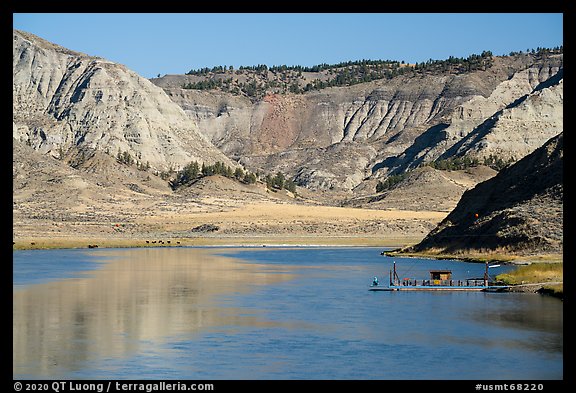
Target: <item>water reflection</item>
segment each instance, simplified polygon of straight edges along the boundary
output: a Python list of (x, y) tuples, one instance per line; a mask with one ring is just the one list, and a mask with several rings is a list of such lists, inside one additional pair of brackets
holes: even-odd
[[(475, 310), (469, 310), (470, 318), (474, 321), (487, 328), (498, 327), (500, 337), (491, 337), (490, 340), (499, 342), (503, 345), (514, 346), (531, 349), (535, 351), (554, 353), (561, 353), (563, 349), (563, 308), (559, 299), (535, 294), (520, 293), (514, 294), (495, 294), (487, 295), (489, 300), (484, 307), (479, 307)], [(510, 331), (509, 337), (503, 336), (502, 332)], [(499, 312), (493, 312), (494, 307)]]
[(13, 376), (56, 377), (66, 374), (67, 370), (80, 370), (86, 361), (124, 357), (140, 350), (143, 343), (151, 341), (158, 342), (177, 334), (195, 332), (212, 326), (233, 325), (267, 326), (271, 323), (259, 319), (256, 310), (252, 316), (233, 308), (222, 308), (222, 304), (216, 304), (216, 295), (246, 293), (254, 285), (266, 285), (290, 279), (292, 275), (283, 268), (277, 271), (269, 266), (261, 270), (259, 265), (240, 263), (234, 259), (210, 254), (207, 250), (178, 248), (164, 249), (104, 250), (98, 251), (99, 255), (120, 257), (87, 277), (35, 285), (13, 292)]
[[(95, 255), (117, 258), (86, 276), (51, 283), (19, 286), (14, 289), (14, 378), (161, 379), (458, 379), (562, 379), (562, 301), (540, 295), (469, 292), (368, 292), (368, 286), (374, 274), (388, 273), (391, 262), (370, 248), (282, 250), (164, 248), (166, 249), (94, 250)], [(438, 266), (454, 271), (454, 276), (473, 277), (482, 272), (484, 266), (459, 262), (397, 259), (399, 270), (408, 276), (420, 277)], [(41, 266), (54, 266), (38, 260)]]
[(489, 298), (493, 302), (497, 302), (499, 309), (498, 313), (491, 312), (490, 308), (485, 308), (478, 310), (473, 314), (475, 319), (480, 322), (483, 321), (490, 324), (496, 324), (505, 327), (517, 328), (520, 327), (539, 332), (553, 332), (551, 333), (562, 335), (563, 321), (563, 308), (558, 306), (561, 301), (555, 298), (533, 294), (495, 294)]

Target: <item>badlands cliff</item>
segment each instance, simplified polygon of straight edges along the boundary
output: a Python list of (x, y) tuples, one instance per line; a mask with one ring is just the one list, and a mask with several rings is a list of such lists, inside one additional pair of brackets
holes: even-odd
[(480, 158), (495, 154), (505, 158), (518, 160), (563, 130), (563, 54), (542, 55), (524, 54), (512, 56), (494, 57), (492, 66), (486, 69), (454, 74), (450, 73), (430, 74), (409, 73), (386, 79), (344, 87), (332, 87), (300, 94), (268, 94), (258, 101), (221, 91), (202, 91), (183, 88), (188, 75), (171, 75), (153, 79), (198, 125), (199, 130), (226, 154), (239, 160), (249, 168), (266, 168), (271, 171), (282, 170), (294, 177), (298, 184), (315, 189), (361, 190), (363, 181), (368, 178), (383, 178), (392, 173), (398, 173), (435, 159), (458, 155), (468, 155)]
[[(148, 81), (118, 63), (65, 49), (28, 33), (13, 31), (13, 222), (15, 239), (34, 239), (38, 237), (133, 238), (168, 235), (176, 238), (273, 236), (358, 237), (420, 240), (452, 210), (466, 191), (495, 176), (498, 170), (481, 165), (459, 170), (442, 170), (422, 164), (462, 157), (481, 159), (496, 156), (507, 161), (520, 161), (563, 131), (563, 53), (525, 54), (492, 58), (491, 66), (464, 72), (406, 72), (396, 76), (348, 86), (332, 87), (300, 93), (270, 93), (256, 99), (221, 91), (182, 88), (187, 76), (172, 75)], [(220, 162), (231, 167), (243, 167), (261, 176), (254, 185), (215, 175), (193, 180), (174, 189), (175, 171), (194, 161), (206, 164)], [(266, 188), (265, 176), (280, 171), (299, 185), (295, 193)], [(376, 192), (377, 182), (399, 174), (404, 180), (383, 192)], [(220, 228), (213, 234), (199, 234), (193, 229), (208, 224)], [(561, 235), (555, 234), (548, 249), (561, 249)], [(559, 204), (555, 203), (551, 215), (557, 217)], [(539, 210), (547, 204), (536, 203)]]
[(159, 170), (165, 170), (172, 166), (178, 168), (193, 160), (211, 163), (217, 161), (232, 163), (200, 133), (195, 122), (159, 88), (122, 65), (102, 59), (71, 51), (24, 32), (13, 31), (13, 138), (39, 151), (57, 157), (70, 149), (85, 148), (105, 152), (114, 157), (120, 152), (127, 152), (137, 161)]

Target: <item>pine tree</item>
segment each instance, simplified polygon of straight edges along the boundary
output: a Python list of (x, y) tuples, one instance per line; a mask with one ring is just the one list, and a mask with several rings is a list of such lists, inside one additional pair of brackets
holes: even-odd
[(238, 180), (243, 179), (245, 175), (243, 169), (241, 167), (237, 167), (234, 172), (234, 177)]
[(266, 185), (268, 189), (272, 189), (274, 184), (274, 182), (273, 177), (269, 174), (267, 174), (265, 178)]
[(284, 188), (289, 191), (293, 193), (296, 193), (296, 184), (291, 180), (286, 180), (284, 183)]
[(285, 179), (284, 175), (280, 172), (277, 172), (276, 176), (273, 179), (273, 184), (272, 182), (273, 187), (274, 187), (281, 190), (282, 189), (284, 188)]
[(256, 175), (253, 173), (246, 172), (243, 179), (244, 183), (249, 184), (255, 184), (257, 180)]

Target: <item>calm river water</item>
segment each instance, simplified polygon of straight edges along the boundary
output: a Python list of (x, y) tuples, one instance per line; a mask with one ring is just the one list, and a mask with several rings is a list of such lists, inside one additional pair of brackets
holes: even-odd
[[(381, 283), (387, 283), (389, 270), (395, 260), (400, 277), (427, 278), (429, 269), (452, 269), (454, 280), (483, 276), (484, 265), (464, 262), (382, 257), (378, 248), (309, 247), (295, 248), (181, 248), (21, 251), (13, 252), (13, 378), (51, 379), (385, 379), (495, 379), (524, 380), (563, 379), (563, 304), (559, 299), (531, 294), (466, 292), (368, 292), (373, 275), (379, 277)], [(510, 268), (503, 266), (489, 270), (494, 276)]]

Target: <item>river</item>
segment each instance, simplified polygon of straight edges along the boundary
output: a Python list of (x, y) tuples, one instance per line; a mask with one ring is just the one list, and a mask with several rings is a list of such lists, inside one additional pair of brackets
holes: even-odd
[[(537, 294), (465, 292), (368, 292), (373, 275), (386, 285), (393, 260), (401, 277), (426, 278), (430, 269), (451, 269), (454, 280), (482, 276), (485, 265), (455, 261), (381, 257), (381, 249), (365, 247), (303, 247), (217, 248), (169, 247), (165, 248), (13, 251), (13, 378), (18, 379), (284, 379), (427, 380), (563, 380), (563, 303), (558, 299)], [(489, 270), (494, 276), (511, 268), (505, 265)]]

